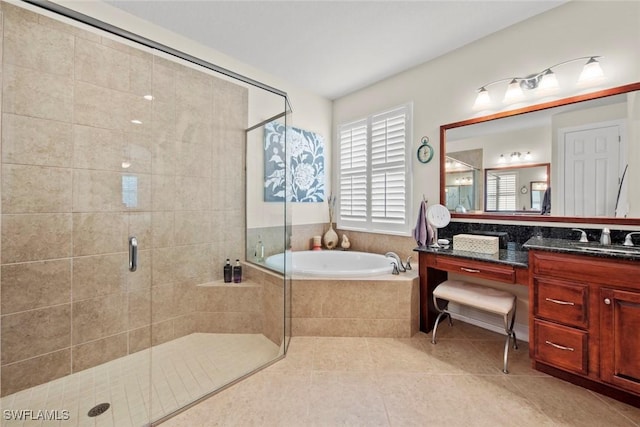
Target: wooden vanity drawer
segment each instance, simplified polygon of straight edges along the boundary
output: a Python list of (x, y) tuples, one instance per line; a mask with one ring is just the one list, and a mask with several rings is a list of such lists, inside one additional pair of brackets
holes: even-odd
[(530, 257), (530, 265), (535, 276), (543, 276), (561, 279), (581, 281), (587, 280), (591, 283), (598, 283), (610, 286), (614, 285), (632, 288), (640, 289), (640, 281), (629, 281), (629, 277), (637, 277), (640, 273), (640, 264), (636, 261), (607, 258), (600, 258), (593, 256), (552, 253), (534, 251)]
[(534, 278), (534, 314), (535, 316), (586, 329), (588, 326), (588, 301), (589, 287), (586, 285), (548, 279)]
[(534, 323), (535, 335), (535, 349), (534, 354), (536, 359), (542, 362), (567, 370), (586, 375), (588, 372), (588, 337), (587, 332), (535, 319)]
[(438, 256), (436, 259), (436, 268), (442, 270), (488, 279), (508, 283), (515, 283), (516, 279), (516, 274), (514, 268), (508, 265), (494, 264), (455, 257)]

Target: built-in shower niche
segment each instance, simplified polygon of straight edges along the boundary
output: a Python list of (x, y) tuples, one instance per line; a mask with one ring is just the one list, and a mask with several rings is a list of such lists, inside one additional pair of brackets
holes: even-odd
[[(245, 266), (245, 280), (240, 284), (223, 284), (222, 266), (226, 257), (240, 258), (244, 264), (245, 239), (246, 131), (253, 115), (272, 116), (273, 111), (261, 111), (264, 98), (275, 97), (283, 107), (283, 96), (257, 88), (242, 81), (84, 25), (75, 24), (25, 3), (17, 5), (0, 2), (2, 17), (2, 171), (0, 348), (1, 352), (0, 393), (4, 410), (66, 408), (77, 425), (96, 404), (109, 403), (109, 409), (97, 418), (106, 425), (139, 426), (161, 418), (268, 363), (282, 354), (284, 301), (277, 288), (278, 280)], [(130, 237), (138, 239), (137, 270), (129, 271)], [(3, 425), (14, 425), (11, 420), (2, 420)]]

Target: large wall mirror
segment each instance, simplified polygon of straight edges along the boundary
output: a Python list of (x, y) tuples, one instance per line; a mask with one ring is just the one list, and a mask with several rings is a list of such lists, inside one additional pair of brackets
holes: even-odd
[(454, 218), (486, 218), (516, 220), (621, 224), (640, 225), (640, 188), (631, 184), (640, 179), (640, 82), (623, 86), (467, 120), (441, 126), (441, 182), (440, 195), (441, 203), (449, 208)]

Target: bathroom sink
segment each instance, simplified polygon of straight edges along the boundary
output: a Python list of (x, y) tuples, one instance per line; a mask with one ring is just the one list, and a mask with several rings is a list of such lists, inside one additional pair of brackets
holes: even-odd
[(577, 245), (574, 247), (587, 251), (612, 254), (631, 255), (636, 255), (640, 256), (640, 247), (619, 246), (587, 245)]

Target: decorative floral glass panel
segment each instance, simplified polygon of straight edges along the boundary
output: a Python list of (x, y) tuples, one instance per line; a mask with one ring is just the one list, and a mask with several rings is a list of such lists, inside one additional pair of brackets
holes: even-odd
[[(264, 200), (268, 202), (286, 201), (293, 202), (324, 202), (324, 183), (325, 179), (324, 160), (324, 138), (320, 135), (313, 132), (293, 127), (286, 128), (287, 159), (284, 158), (285, 136), (285, 126), (277, 122), (269, 122), (265, 127), (264, 142), (265, 164)], [(288, 175), (285, 182), (285, 163)]]

